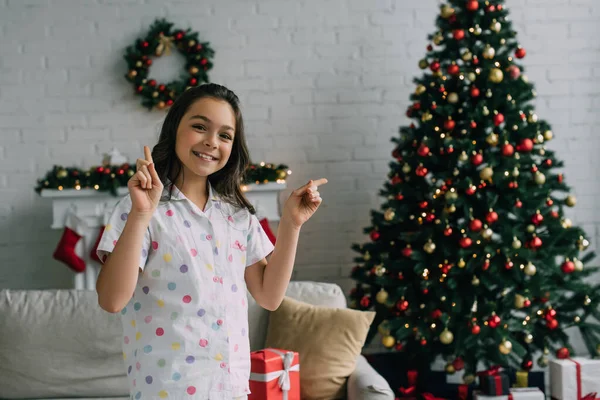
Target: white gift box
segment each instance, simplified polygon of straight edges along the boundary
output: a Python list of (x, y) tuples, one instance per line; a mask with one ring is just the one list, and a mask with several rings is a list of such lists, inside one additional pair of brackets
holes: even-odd
[(596, 392), (600, 392), (600, 360), (595, 360), (577, 357), (566, 359), (551, 359), (549, 367), (550, 371), (550, 377), (551, 395), (553, 399), (560, 400), (575, 400), (579, 399), (578, 395), (582, 397), (590, 393)]
[[(511, 388), (510, 391), (513, 397), (513, 400), (544, 400), (545, 398), (543, 392), (538, 388)], [(491, 396), (485, 395), (480, 392), (473, 392), (474, 400), (509, 400), (509, 395), (495, 396)]]

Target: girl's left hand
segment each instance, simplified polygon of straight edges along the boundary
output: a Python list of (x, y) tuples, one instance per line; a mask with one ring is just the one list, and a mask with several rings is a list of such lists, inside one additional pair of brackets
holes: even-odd
[(318, 188), (319, 186), (328, 183), (327, 179), (322, 178), (315, 181), (311, 180), (305, 185), (293, 191), (285, 204), (283, 212), (282, 219), (288, 219), (292, 223), (294, 227), (299, 228), (316, 212), (322, 202)]

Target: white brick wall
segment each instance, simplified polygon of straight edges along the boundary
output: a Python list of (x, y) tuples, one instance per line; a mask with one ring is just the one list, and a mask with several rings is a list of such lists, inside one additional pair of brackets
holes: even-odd
[[(325, 205), (303, 229), (294, 278), (336, 281), (348, 289), (353, 254), (350, 243), (364, 240), (361, 230), (369, 223), (369, 210), (378, 206), (377, 192), (385, 178), (391, 150), (390, 139), (406, 121), (404, 114), (419, 60), (424, 53), (427, 33), (433, 32), (438, 0), (363, 0), (210, 0), (199, 3), (195, 0), (133, 0), (125, 2), (110, 0), (0, 0), (0, 265), (0, 287), (23, 288), (70, 287), (73, 278), (67, 268), (50, 258), (61, 233), (50, 229), (50, 204), (33, 193), (34, 182), (56, 163), (86, 167), (100, 162), (102, 154), (115, 144), (133, 160), (141, 154), (142, 144), (154, 144), (162, 114), (143, 110), (124, 78), (123, 50), (157, 17), (168, 17), (179, 26), (196, 29), (216, 49), (216, 66), (210, 75), (213, 81), (230, 86), (243, 100), (252, 154), (255, 161), (287, 162), (294, 171), (289, 183), (294, 188), (310, 178), (326, 176), (331, 182), (322, 189)], [(556, 138), (550, 145), (566, 163), (565, 175), (580, 200), (570, 215), (587, 228), (596, 249), (600, 230), (600, 215), (594, 207), (599, 193), (600, 137), (596, 132), (600, 103), (600, 3), (594, 0), (507, 0), (507, 6), (529, 56), (525, 60), (527, 73), (538, 89), (537, 111), (540, 117), (552, 122)]]

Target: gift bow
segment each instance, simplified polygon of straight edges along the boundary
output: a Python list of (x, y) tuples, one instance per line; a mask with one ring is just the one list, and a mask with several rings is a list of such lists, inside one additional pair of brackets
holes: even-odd
[(583, 400), (599, 400), (599, 398), (597, 396), (597, 392), (593, 392), (589, 393), (580, 399)]
[(278, 386), (281, 387), (283, 400), (288, 400), (288, 393), (291, 388), (290, 372), (295, 371), (299, 371), (299, 364), (292, 366), (292, 364), (294, 357), (294, 352), (284, 352), (271, 348), (268, 350), (278, 355), (282, 358), (283, 370), (281, 370), (263, 374), (251, 372), (250, 377), (251, 380), (263, 382), (268, 382), (276, 378), (278, 379)]
[(282, 391), (289, 391), (291, 387), (290, 376), (289, 374), (291, 365), (293, 361), (294, 357), (294, 352), (287, 352), (282, 356), (283, 366), (283, 371), (281, 371), (281, 374), (278, 379), (278, 383)]
[(414, 370), (408, 370), (407, 373), (408, 386), (406, 387), (400, 387), (399, 390), (400, 394), (404, 397), (413, 396), (416, 394), (417, 387), (416, 389), (418, 375), (418, 371)]
[(502, 367), (498, 365), (495, 365), (486, 370), (478, 372), (477, 375), (480, 376), (492, 376), (499, 375), (500, 372)]

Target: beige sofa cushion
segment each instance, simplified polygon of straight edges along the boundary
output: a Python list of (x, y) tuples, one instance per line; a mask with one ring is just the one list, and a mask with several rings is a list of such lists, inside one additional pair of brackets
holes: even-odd
[(92, 397), (109, 397), (128, 396), (128, 389), (122, 357), (120, 315), (107, 313), (101, 310), (97, 303), (97, 294), (93, 291), (57, 290), (36, 290), (22, 291), (0, 290), (0, 398)]
[(344, 399), (347, 379), (355, 369), (357, 357), (361, 352), (370, 326), (375, 316), (375, 312), (366, 312), (348, 309), (317, 306), (305, 303), (286, 297), (279, 308), (270, 315), (266, 341), (266, 347), (279, 348), (298, 352), (300, 357), (301, 396), (303, 400)]

